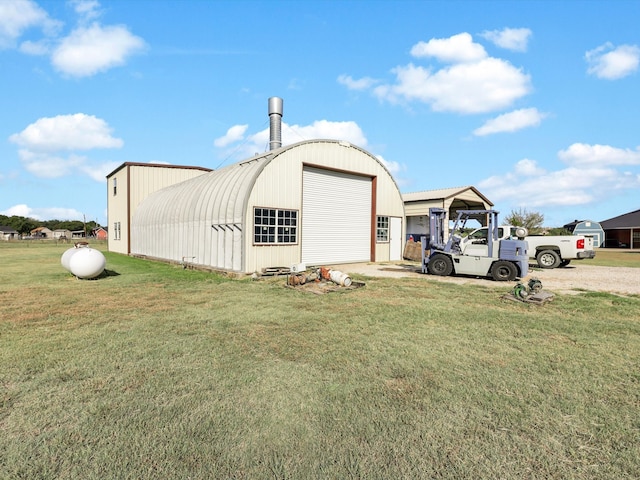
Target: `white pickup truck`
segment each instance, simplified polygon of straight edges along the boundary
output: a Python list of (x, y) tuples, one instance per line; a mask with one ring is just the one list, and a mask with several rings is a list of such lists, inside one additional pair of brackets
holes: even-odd
[[(593, 245), (593, 237), (581, 235), (565, 235), (561, 236), (549, 235), (525, 236), (528, 246), (528, 255), (530, 259), (534, 259), (541, 268), (554, 268), (567, 266), (572, 260), (576, 260), (596, 257)], [(469, 254), (480, 245), (486, 245), (487, 239), (487, 228), (483, 227), (472, 231), (468, 236), (461, 238), (460, 245), (462, 252), (468, 249)], [(501, 239), (515, 237), (515, 226), (500, 226), (497, 233)]]

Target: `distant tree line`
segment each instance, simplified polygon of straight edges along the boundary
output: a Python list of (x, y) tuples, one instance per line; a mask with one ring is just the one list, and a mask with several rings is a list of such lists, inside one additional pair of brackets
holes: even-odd
[(68, 221), (54, 220), (49, 220), (43, 221), (21, 216), (10, 216), (0, 215), (0, 225), (11, 227), (22, 235), (28, 235), (34, 229), (40, 227), (46, 227), (53, 231), (54, 230), (63, 229), (73, 231), (82, 231), (86, 228), (87, 236), (94, 229), (101, 225), (93, 221), (86, 222), (75, 220)]

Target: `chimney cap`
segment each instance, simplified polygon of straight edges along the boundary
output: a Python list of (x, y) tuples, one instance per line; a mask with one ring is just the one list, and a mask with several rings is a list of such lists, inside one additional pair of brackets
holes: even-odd
[(273, 114), (277, 114), (281, 116), (283, 115), (283, 99), (279, 97), (270, 97), (268, 100), (268, 111), (269, 115)]

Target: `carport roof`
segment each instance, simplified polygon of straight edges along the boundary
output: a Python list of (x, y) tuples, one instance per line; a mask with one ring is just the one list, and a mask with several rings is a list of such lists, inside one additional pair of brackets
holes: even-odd
[(603, 229), (617, 229), (636, 228), (640, 228), (640, 209), (635, 211), (634, 211), (614, 217), (610, 219), (600, 222)]
[(470, 189), (474, 193), (490, 206), (494, 205), (491, 201), (482, 194), (473, 186), (464, 186), (460, 187), (456, 187), (423, 191), (402, 194), (404, 202), (425, 201), (441, 199), (445, 200), (460, 195)]

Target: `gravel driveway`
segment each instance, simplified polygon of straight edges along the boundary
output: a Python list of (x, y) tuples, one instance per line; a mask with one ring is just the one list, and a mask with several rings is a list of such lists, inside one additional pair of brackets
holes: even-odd
[[(555, 293), (578, 293), (585, 290), (607, 292), (621, 294), (633, 294), (640, 295), (640, 268), (591, 266), (584, 262), (575, 262), (564, 268), (548, 269), (530, 268), (528, 278), (534, 277), (540, 280), (545, 290)], [(422, 278), (427, 277), (431, 280), (462, 284), (485, 284), (493, 280), (467, 276), (447, 277), (420, 274), (420, 262), (402, 262), (371, 264), (363, 263), (334, 266), (336, 270), (351, 274), (358, 274), (376, 277), (407, 277)], [(511, 286), (514, 282), (504, 282)]]

